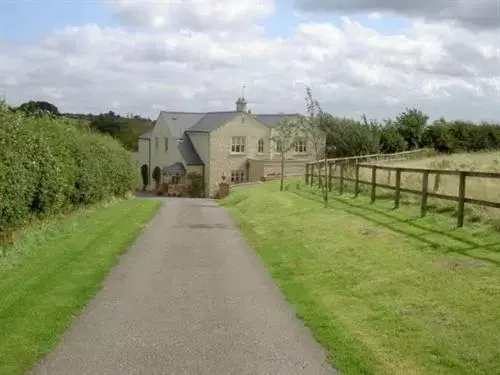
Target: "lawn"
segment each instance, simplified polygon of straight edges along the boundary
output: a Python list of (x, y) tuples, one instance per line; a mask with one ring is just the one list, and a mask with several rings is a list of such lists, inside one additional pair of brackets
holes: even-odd
[(8, 249), (7, 257), (0, 257), (0, 374), (5, 375), (22, 374), (33, 366), (38, 359), (50, 352), (63, 332), (70, 326), (73, 319), (96, 293), (100, 288), (101, 283), (111, 267), (116, 264), (118, 257), (133, 241), (156, 212), (160, 202), (145, 200), (131, 199), (94, 207), (77, 213), (64, 219), (53, 219), (26, 231), (15, 245)]
[(329, 352), (332, 362), (344, 375), (377, 374), (447, 374), (451, 375), (500, 374), (500, 233), (474, 222), (464, 228), (456, 229), (455, 219), (450, 216), (431, 213), (420, 219), (418, 206), (404, 206), (396, 211), (390, 209), (391, 202), (381, 200), (372, 205), (367, 197), (333, 196), (328, 209), (322, 208), (320, 195), (299, 181), (287, 182), (288, 190), (280, 193), (276, 182), (236, 189), (222, 203), (239, 223), (246, 239), (256, 250), (273, 278), (319, 341)]

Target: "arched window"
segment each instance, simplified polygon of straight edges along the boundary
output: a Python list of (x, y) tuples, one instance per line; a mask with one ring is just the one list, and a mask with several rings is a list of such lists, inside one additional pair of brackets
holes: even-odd
[(263, 139), (259, 139), (258, 144), (258, 153), (263, 153), (264, 151), (264, 141)]

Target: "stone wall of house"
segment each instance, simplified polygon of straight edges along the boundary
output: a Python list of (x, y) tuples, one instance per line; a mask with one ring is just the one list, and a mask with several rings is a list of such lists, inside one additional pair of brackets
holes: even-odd
[[(226, 177), (229, 184), (231, 177), (231, 171), (236, 170), (244, 170), (246, 176), (248, 172), (247, 161), (249, 157), (255, 157), (259, 155), (258, 150), (258, 143), (259, 139), (264, 139), (264, 154), (269, 153), (269, 147), (270, 129), (256, 121), (254, 118), (246, 113), (243, 112), (235, 117), (232, 121), (214, 131), (210, 135), (210, 158), (209, 181), (209, 196), (215, 196), (218, 190), (218, 184), (222, 176)], [(246, 148), (244, 153), (235, 154), (231, 152), (232, 136), (242, 136), (246, 137)]]

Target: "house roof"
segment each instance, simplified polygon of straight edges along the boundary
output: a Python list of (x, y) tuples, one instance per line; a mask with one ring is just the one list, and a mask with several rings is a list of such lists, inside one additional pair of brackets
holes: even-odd
[(191, 140), (188, 134), (185, 134), (183, 138), (183, 142), (180, 142), (177, 147), (182, 157), (187, 165), (205, 165), (204, 161), (202, 161)]
[(166, 174), (183, 174), (187, 171), (186, 170), (183, 164), (179, 162), (178, 162), (163, 168), (163, 173)]
[(138, 137), (141, 139), (150, 139), (152, 136), (152, 131), (149, 131), (145, 133), (142, 135)]
[(235, 111), (230, 111), (228, 112), (210, 112), (205, 114), (195, 125), (186, 130), (188, 131), (199, 132), (211, 132), (215, 130), (221, 126), (227, 123), (235, 117), (239, 113)]
[[(183, 142), (177, 143), (177, 147), (182, 157), (187, 165), (203, 165), (204, 161), (200, 157), (189, 136), (189, 132), (198, 132), (209, 133), (217, 129), (232, 120), (239, 112), (235, 111), (215, 112), (202, 113), (200, 112), (178, 112), (160, 111), (159, 120), (162, 119), (167, 125), (175, 141), (183, 138)], [(294, 114), (286, 114), (251, 114), (255, 119), (264, 125), (271, 128), (275, 127), (280, 120), (285, 117), (294, 117), (298, 115)], [(151, 139), (152, 135), (152, 130), (140, 136), (141, 139)]]
[(282, 113), (284, 114), (257, 114), (253, 116), (255, 117), (254, 118), (258, 119), (256, 120), (267, 126), (271, 128), (276, 127), (279, 121), (282, 119), (286, 117), (295, 117), (298, 115), (296, 114), (286, 114)]

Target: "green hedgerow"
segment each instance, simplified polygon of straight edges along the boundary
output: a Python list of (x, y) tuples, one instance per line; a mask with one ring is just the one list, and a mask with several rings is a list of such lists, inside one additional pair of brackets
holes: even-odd
[(4, 236), (25, 224), (30, 217), (55, 214), (76, 205), (84, 205), (94, 203), (115, 196), (124, 196), (137, 186), (137, 166), (130, 153), (111, 137), (95, 133), (79, 124), (76, 120), (47, 115), (35, 116), (27, 116), (21, 112), (11, 111), (5, 104), (0, 102), (0, 235)]

